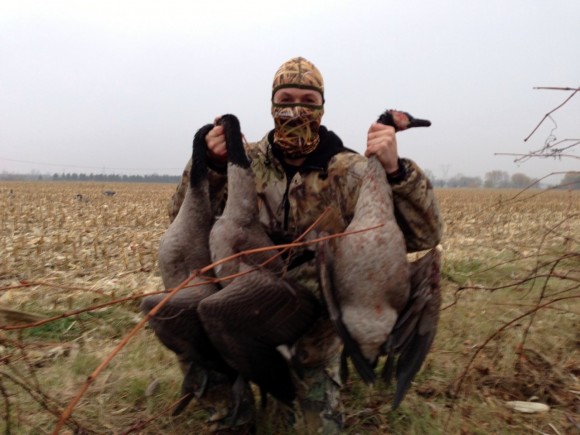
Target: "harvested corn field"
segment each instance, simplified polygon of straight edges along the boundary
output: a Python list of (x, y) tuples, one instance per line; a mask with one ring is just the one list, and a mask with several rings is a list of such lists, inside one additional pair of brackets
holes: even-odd
[[(52, 433), (68, 406), (77, 398), (62, 433), (204, 433), (206, 416), (192, 404), (177, 419), (168, 415), (179, 392), (181, 377), (172, 354), (160, 345), (147, 327), (138, 330), (122, 349), (117, 347), (142, 318), (138, 308), (141, 295), (163, 289), (156, 265), (157, 243), (168, 224), (166, 203), (174, 189), (174, 185), (48, 182), (0, 183), (0, 426), (5, 433)], [(390, 411), (393, 388), (380, 384), (370, 389), (352, 375), (343, 392), (348, 433), (573, 433), (579, 431), (580, 387), (580, 193), (563, 191), (441, 190), (437, 192), (446, 226), (443, 246), (443, 308), (436, 343), (399, 410)], [(280, 433), (272, 400), (260, 419), (258, 433)], [(513, 409), (517, 401), (547, 405), (527, 413)], [(109, 362), (96, 377), (88, 377), (104, 362)]]

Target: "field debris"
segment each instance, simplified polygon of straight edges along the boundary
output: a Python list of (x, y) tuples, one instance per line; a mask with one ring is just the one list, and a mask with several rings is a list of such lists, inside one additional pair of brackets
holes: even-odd
[(546, 412), (550, 410), (549, 406), (545, 404), (536, 402), (516, 401), (509, 401), (505, 402), (506, 406), (516, 411), (530, 414), (535, 413)]

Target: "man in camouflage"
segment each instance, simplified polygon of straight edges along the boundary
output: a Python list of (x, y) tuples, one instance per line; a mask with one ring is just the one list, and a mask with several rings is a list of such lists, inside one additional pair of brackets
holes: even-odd
[[(316, 67), (306, 59), (298, 57), (285, 62), (275, 74), (272, 92), (272, 113), (276, 127), (259, 142), (247, 144), (246, 148), (256, 179), (261, 223), (275, 243), (289, 243), (304, 232), (327, 208), (331, 208), (331, 218), (323, 219), (317, 230), (333, 233), (344, 231), (353, 216), (361, 181), (367, 162), (366, 158), (344, 147), (339, 137), (320, 124), (324, 109), (324, 86), (322, 76)], [(442, 228), (437, 204), (430, 182), (418, 166), (409, 159), (399, 158), (394, 128), (373, 122), (368, 130), (366, 156), (376, 155), (383, 166), (392, 189), (397, 221), (404, 233), (409, 252), (432, 248), (439, 243)], [(298, 394), (298, 426), (301, 433), (339, 433), (343, 427), (342, 405), (339, 398), (340, 380), (338, 375), (340, 342), (326, 313), (296, 346), (298, 357), (304, 368), (304, 376), (300, 379), (296, 378)], [(225, 202), (227, 174), (226, 169), (227, 156), (222, 126), (215, 126), (206, 137), (209, 153), (209, 177), (213, 209), (218, 215)], [(308, 248), (293, 250), (288, 257), (288, 275), (306, 286), (322, 300), (316, 273), (316, 262)], [(172, 221), (178, 212), (189, 184), (190, 161), (185, 170), (181, 181), (169, 205), (169, 216)], [(216, 408), (219, 399), (212, 399)]]

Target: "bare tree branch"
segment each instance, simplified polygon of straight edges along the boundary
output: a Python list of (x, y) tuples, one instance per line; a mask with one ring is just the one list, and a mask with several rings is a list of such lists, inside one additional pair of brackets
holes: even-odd
[[(570, 89), (568, 90), (573, 90), (572, 94), (569, 96), (559, 105), (546, 114), (538, 124), (533, 130), (524, 140), (525, 143), (530, 137), (531, 137), (544, 121), (547, 118), (553, 113), (559, 109), (563, 106), (575, 95), (580, 91), (580, 88), (573, 88), (575, 89)], [(568, 89), (560, 88), (542, 88), (538, 87), (533, 89), (551, 89), (566, 90)]]
[(573, 91), (579, 91), (580, 89), (580, 88), (564, 87), (535, 87), (532, 89), (545, 90), (554, 90)]
[(495, 155), (518, 156), (527, 158), (536, 157), (545, 157), (543, 158), (552, 157), (566, 157), (571, 158), (580, 159), (580, 156), (565, 154), (564, 154), (542, 155), (534, 153), (529, 153), (525, 154), (519, 153), (494, 153), (494, 155)]

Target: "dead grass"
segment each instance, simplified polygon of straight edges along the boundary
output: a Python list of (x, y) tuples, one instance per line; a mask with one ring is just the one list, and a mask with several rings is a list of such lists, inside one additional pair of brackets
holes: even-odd
[[(561, 434), (578, 432), (580, 405), (580, 287), (580, 194), (576, 192), (529, 192), (474, 190), (442, 190), (437, 192), (446, 224), (443, 271), (444, 301), (438, 336), (423, 369), (398, 411), (390, 411), (391, 389), (381, 384), (369, 389), (354, 376), (345, 387), (344, 397), (349, 433), (445, 434), (450, 433), (540, 433)], [(49, 317), (101, 305), (94, 309), (24, 330), (0, 330), (0, 427), (6, 433), (51, 433), (62, 412), (92, 372), (139, 321), (138, 299), (114, 303), (119, 298), (162, 289), (156, 265), (157, 242), (167, 226), (166, 203), (174, 189), (173, 185), (73, 183), (4, 183), (0, 184), (0, 307)], [(80, 428), (88, 433), (125, 433), (133, 428), (137, 434), (205, 432), (204, 414), (191, 405), (183, 415), (173, 419), (164, 412), (178, 396), (180, 376), (172, 355), (160, 346), (149, 330), (142, 330), (96, 379), (74, 410), (67, 431)], [(542, 414), (520, 414), (505, 407), (506, 400), (533, 400), (548, 404), (552, 410)], [(264, 416), (258, 433), (278, 433), (270, 416)], [(8, 325), (15, 325), (20, 314), (12, 312)], [(103, 196), (105, 190), (117, 191), (116, 196)], [(148, 388), (156, 380), (158, 388)]]

